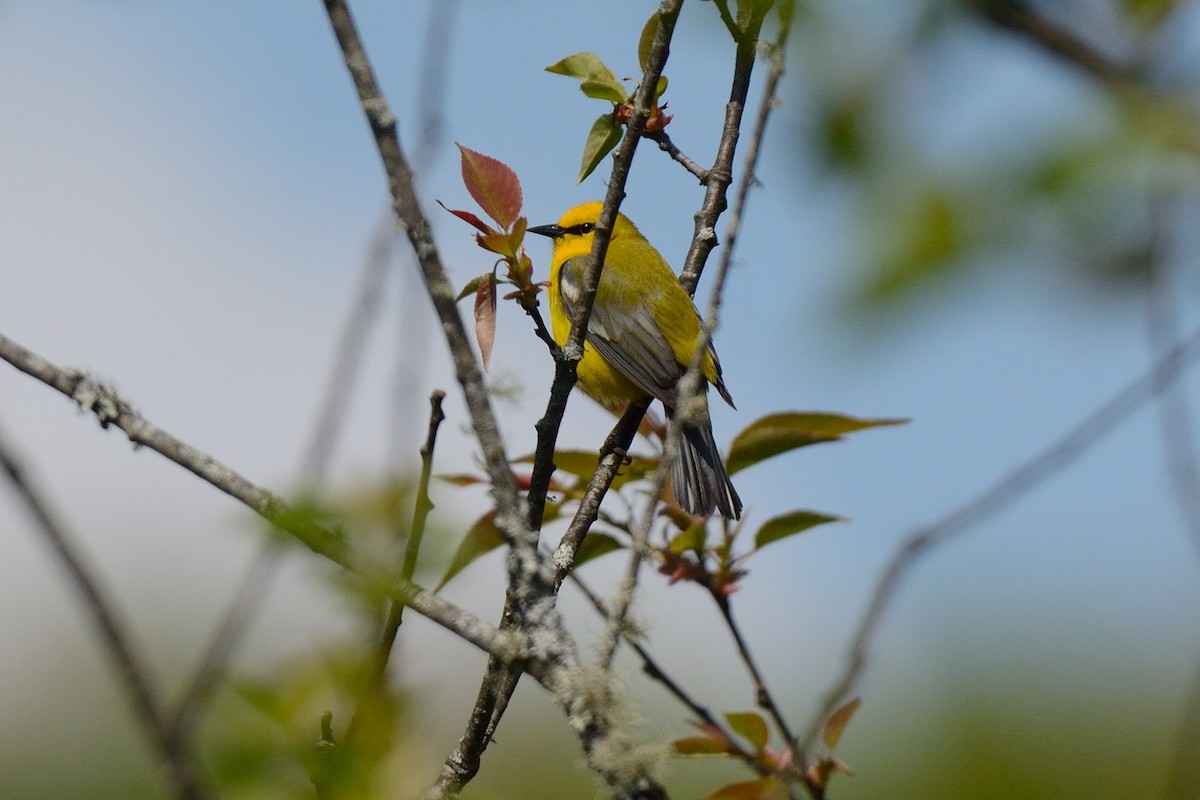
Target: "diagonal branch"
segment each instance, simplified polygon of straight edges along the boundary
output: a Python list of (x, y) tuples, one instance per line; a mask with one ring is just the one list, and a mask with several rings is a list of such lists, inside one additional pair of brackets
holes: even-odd
[(911, 533), (884, 569), (853, 639), (845, 668), (838, 682), (830, 689), (820, 710), (811, 722), (804, 739), (804, 747), (810, 747), (817, 741), (822, 724), (858, 683), (867, 664), (887, 611), (904, 581), (923, 557), (934, 549), (966, 533), (1006, 509), (1026, 494), (1075, 461), (1142, 406), (1174, 382), (1200, 355), (1200, 330), (1196, 330), (1168, 350), (1151, 368), (1119, 391), (1056, 441), (1003, 477), (983, 492), (946, 516)]
[(183, 740), (176, 736), (151, 682), (150, 671), (136, 650), (124, 624), (119, 620), (115, 605), (61, 523), (56, 519), (47, 502), (25, 476), (23, 468), (4, 442), (0, 440), (0, 467), (27, 508), (40, 532), (69, 576), (71, 583), (79, 594), (130, 697), (137, 717), (166, 765), (175, 796), (183, 800), (194, 800), (205, 796)]
[(456, 293), (446, 274), (427, 218), (422, 211), (413, 183), (413, 173), (399, 141), (396, 120), (376, 80), (373, 69), (345, 0), (324, 0), (325, 8), (376, 143), (388, 181), (393, 207), (415, 253), (425, 284), (450, 350), (457, 380), (462, 388), (473, 428), (481, 447), (497, 510), (496, 524), (511, 543), (532, 556), (536, 554), (536, 537), (531, 538), (523, 511), (524, 503), (511, 470), (480, 368), (455, 302)]

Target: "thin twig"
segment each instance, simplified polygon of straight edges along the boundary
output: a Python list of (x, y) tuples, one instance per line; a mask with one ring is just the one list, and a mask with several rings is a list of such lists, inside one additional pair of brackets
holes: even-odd
[[(1187, 394), (1181, 385), (1173, 384), (1158, 395), (1157, 404), (1163, 452), (1168, 481), (1186, 534), (1200, 567), (1200, 469), (1197, 458), (1195, 432), (1192, 425), (1192, 414)], [(1162, 249), (1159, 244), (1152, 248), (1146, 292), (1147, 335), (1153, 355), (1158, 358), (1179, 340), (1180, 328), (1167, 270), (1158, 251)], [(1159, 238), (1164, 232), (1157, 232), (1155, 238)]]
[(649, 400), (628, 406), (600, 449), (600, 463), (581, 499), (571, 522), (561, 538), (552, 558), (555, 569), (555, 591), (561, 586), (563, 580), (570, 571), (582, 541), (597, 518), (602, 500), (619, 470), (636, 435), (641, 421), (649, 405)]
[(730, 632), (733, 637), (740, 657), (753, 682), (757, 704), (770, 715), (783, 741), (792, 742), (795, 738), (779, 707), (775, 701), (749, 648), (733, 615), (732, 608), (727, 595), (716, 593), (712, 593)]
[(647, 133), (646, 137), (656, 142), (660, 149), (680, 164), (690, 173), (695, 176), (702, 185), (708, 181), (709, 170), (705, 169), (681, 151), (674, 143), (664, 128), (652, 133)]
[[(731, 266), (739, 235), (741, 222), (745, 215), (751, 188), (755, 185), (757, 164), (769, 119), (778, 102), (777, 94), (779, 85), (785, 72), (785, 55), (793, 17), (794, 0), (784, 0), (779, 7), (779, 29), (770, 50), (770, 68), (746, 150), (744, 170), (737, 187), (725, 230), (726, 247), (720, 258), (708, 318), (711, 322), (705, 326), (705, 336), (711, 336), (726, 277)], [(790, 745), (793, 752), (791, 772), (799, 778), (814, 798), (823, 797), (824, 789), (810, 780), (807, 774), (807, 755), (797, 742), (779, 706), (764, 679), (734, 619), (729, 596), (713, 594), (714, 598), (736, 642), (739, 652), (755, 686), (756, 699), (759, 705), (770, 714), (779, 732)]]
[[(404, 604), (392, 600), (381, 633), (370, 658), (361, 695), (346, 732), (344, 746), (352, 751), (360, 744), (361, 731), (370, 729), (369, 720), (373, 720), (385, 686), (388, 665), (403, 618)], [(436, 389), (429, 398), (430, 412), (426, 439), (420, 450), (422, 467), (414, 502), (413, 514), (400, 575), (401, 581), (411, 581), (414, 576), (418, 557), (429, 514), (434, 507), (428, 493), (432, 474), (433, 456), (439, 428), (445, 417), (443, 406), (445, 392)]]
[(680, 278), (681, 285), (693, 296), (708, 256), (717, 244), (715, 229), (718, 219), (727, 207), (727, 192), (732, 180), (732, 171), (742, 120), (755, 60), (757, 44), (766, 9), (764, 4), (755, 3), (753, 13), (742, 36), (734, 34), (737, 42), (733, 79), (717, 153), (705, 183), (705, 196), (700, 210), (695, 216), (694, 232)]
[(817, 740), (824, 721), (845, 699), (858, 682), (871, 656), (871, 651), (887, 611), (904, 580), (925, 554), (972, 529), (1006, 509), (1026, 494), (1072, 463), (1137, 410), (1171, 384), (1200, 356), (1200, 330), (1196, 330), (1169, 350), (1148, 370), (1124, 387), (1060, 438), (959, 508), (938, 520), (911, 533), (884, 569), (853, 639), (842, 676), (827, 694), (821, 709), (812, 721), (803, 740), (805, 747), (811, 747)]
[(250, 627), (255, 611), (260, 608), (281, 563), (285, 548), (282, 542), (273, 537), (267, 537), (253, 556), (217, 628), (198, 661), (192, 676), (187, 682), (170, 716), (170, 725), (174, 736), (184, 741), (190, 739), (200, 718), (200, 713)]
[(156, 691), (151, 684), (150, 670), (135, 648), (132, 637), (119, 617), (115, 604), (65, 528), (56, 518), (48, 503), (25, 475), (17, 457), (11, 453), (6, 443), (0, 440), (0, 467), (36, 523), (36, 527), (70, 577), (70, 581), (90, 616), (132, 702), (135, 715), (166, 766), (175, 796), (183, 800), (195, 800), (205, 796), (184, 742), (174, 735)]

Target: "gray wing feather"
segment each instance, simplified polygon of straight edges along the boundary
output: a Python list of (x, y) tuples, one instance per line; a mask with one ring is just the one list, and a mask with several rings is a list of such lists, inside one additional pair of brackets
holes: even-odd
[[(642, 390), (670, 407), (674, 407), (676, 384), (685, 370), (677, 361), (669, 342), (646, 305), (638, 304), (634, 313), (620, 313), (608, 308), (594, 307), (589, 322), (586, 341), (615, 368)], [(581, 257), (565, 261), (560, 276), (560, 294), (566, 313), (573, 319), (577, 319), (585, 259)], [(603, 283), (620, 279), (615, 276), (602, 273)]]

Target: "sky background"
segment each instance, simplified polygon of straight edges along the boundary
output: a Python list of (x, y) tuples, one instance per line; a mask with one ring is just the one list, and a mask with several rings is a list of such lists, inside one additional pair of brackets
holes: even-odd
[[(61, 366), (80, 366), (112, 382), (147, 418), (264, 486), (285, 494), (297, 486), (302, 459), (371, 241), (387, 212), (381, 167), (320, 3), (1, 1), (0, 17), (0, 332)], [(876, 245), (863, 210), (891, 201), (828, 169), (811, 148), (814, 97), (899, 64), (887, 85), (896, 164), (923, 163), (952, 174), (1020, 162), (1047, 140), (1112, 122), (1088, 81), (1017, 41), (965, 23), (935, 38), (918, 57), (899, 57), (920, 15), (895, 3), (819, 3), (820, 25), (797, 33), (734, 262), (716, 341), (738, 409), (714, 409), (718, 442), (773, 410), (821, 410), (913, 420), (794, 453), (735, 476), (752, 525), (797, 507), (851, 518), (778, 545), (756, 560), (734, 607), (800, 727), (840, 668), (848, 639), (882, 568), (908, 532), (957, 508), (1047, 445), (1152, 363), (1139, 292), (1091, 283), (1022, 248), (988, 255), (980, 268), (886, 309), (860, 310), (847, 301)], [(1005, 705), (1012, 718), (1014, 761), (1034, 752), (1052, 761), (1054, 735), (1038, 725), (1081, 705), (1108, 719), (1154, 721), (1091, 745), (1102, 784), (1134, 734), (1152, 760), (1147, 781), (1161, 782), (1200, 644), (1198, 562), (1167, 488), (1157, 418), (1149, 405), (1009, 509), (923, 560), (895, 600), (861, 691), (867, 699), (840, 753), (860, 771), (845, 796), (866, 796), (906, 761), (915, 772), (931, 753), (917, 744), (948, 697)], [(139, 452), (46, 387), (9, 368), (0, 369), (0, 433), (18, 451), (111, 590), (168, 687), (189, 668), (255, 551), (264, 526), (233, 501), (151, 452)], [(652, 2), (606, 3), (603, 24), (581, 24), (582, 3), (457, 3), (440, 106), (444, 126), (416, 168), (446, 266), (459, 284), (491, 267), (466, 226), (437, 207), (467, 208), (454, 141), (506, 161), (521, 176), (530, 224), (551, 223), (571, 204), (603, 196), (605, 165), (581, 185), (574, 184), (585, 132), (602, 107), (544, 67), (580, 49), (598, 52), (620, 77), (636, 71), (635, 44)], [(69, 586), (8, 488), (0, 491), (0, 717), (22, 733), (1, 760), (13, 797), (49, 796), (73, 772), (108, 769), (96, 753), (138, 741), (107, 663)], [(348, 492), (381, 480), (391, 459), (414, 470), (429, 390), (450, 391), (436, 469), (447, 474), (475, 469), (465, 413), (410, 262), (398, 255), (330, 479)], [(656, 649), (715, 710), (748, 710), (754, 701), (700, 591), (647, 576), (640, 611)], [(362, 633), (323, 565), (297, 555), (289, 559), (235, 665), (249, 673)], [(674, 142), (703, 164), (712, 158), (728, 88), (731, 50), (710, 3), (687, 3), (667, 70)], [(417, 619), (405, 626), (400, 664), (431, 731), (414, 757), (426, 778), (459, 734), (483, 658)], [(428, 4), (357, 3), (353, 9), (408, 148), (417, 139)], [(518, 308), (502, 306), (491, 380), (511, 390), (496, 403), (512, 453), (529, 452), (553, 365)], [(681, 263), (701, 196), (691, 175), (643, 144), (621, 207), (674, 264)], [(489, 619), (498, 617), (504, 568), (495, 556), (474, 564), (446, 594)], [(1162, 80), (1187, 82), (1200, 62), (1195, 9), (1187, 3), (1165, 39)], [(483, 492), (438, 487), (437, 524), (449, 539), (487, 506)], [(595, 449), (611, 419), (584, 397), (573, 398), (562, 437), (564, 445)], [(1174, 295), (1185, 331), (1198, 322), (1194, 268), (1185, 260)], [(408, 438), (388, 442), (394, 402), (409, 410)], [(1092, 29), (1105, 42), (1104, 3), (1078, 3)], [(517, 719), (553, 714), (528, 686)], [(586, 570), (602, 586), (623, 566), (612, 556)], [(582, 634), (600, 629), (573, 597), (564, 599)], [(671, 711), (648, 727), (682, 736), (681, 712)], [(27, 759), (40, 752), (71, 766), (51, 775)], [(530, 242), (535, 269), (545, 275), (549, 244)], [(704, 308), (712, 271), (698, 290)]]

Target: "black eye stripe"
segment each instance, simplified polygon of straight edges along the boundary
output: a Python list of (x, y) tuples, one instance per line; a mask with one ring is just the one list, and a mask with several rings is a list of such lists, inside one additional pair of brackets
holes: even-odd
[(581, 235), (589, 233), (595, 229), (595, 225), (589, 222), (585, 222), (570, 227), (566, 229), (567, 233), (575, 235)]

